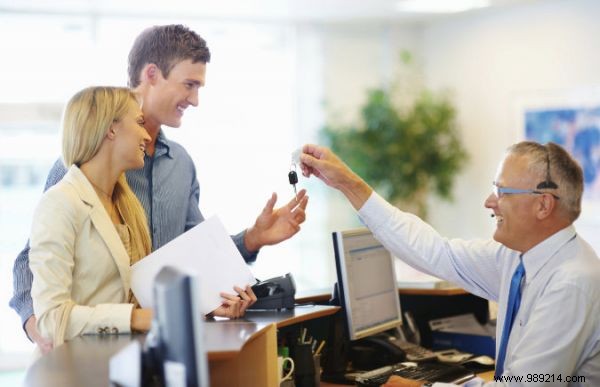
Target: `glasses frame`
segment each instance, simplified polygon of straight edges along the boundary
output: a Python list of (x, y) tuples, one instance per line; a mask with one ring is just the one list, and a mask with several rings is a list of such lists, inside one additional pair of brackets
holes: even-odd
[(547, 145), (542, 145), (545, 151), (546, 155), (546, 180), (538, 184), (535, 189), (520, 189), (508, 187), (504, 187), (498, 186), (497, 182), (492, 182), (493, 187), (493, 193), (498, 199), (505, 195), (520, 194), (539, 194), (537, 195), (549, 194), (557, 200), (561, 199), (560, 197), (550, 192), (539, 191), (542, 189), (558, 189), (558, 185), (552, 180), (550, 173), (550, 151)]
[[(544, 194), (548, 194), (552, 196), (559, 201), (560, 197), (552, 193), (548, 192), (544, 192), (537, 189), (522, 189), (507, 187), (503, 187), (499, 186), (496, 182), (493, 182), (493, 192), (496, 197), (499, 198), (503, 197), (504, 195), (525, 194), (536, 194), (540, 195)], [(538, 188), (539, 186), (543, 183), (539, 183)]]

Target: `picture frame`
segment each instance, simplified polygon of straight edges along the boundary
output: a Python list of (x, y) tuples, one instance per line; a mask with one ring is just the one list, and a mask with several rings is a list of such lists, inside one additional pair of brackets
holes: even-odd
[(582, 212), (575, 224), (578, 232), (593, 246), (596, 251), (600, 253), (600, 241), (595, 242), (600, 231), (600, 86), (596, 87), (585, 87), (562, 90), (538, 91), (522, 93), (515, 99), (516, 103), (515, 116), (517, 121), (516, 126), (515, 141), (528, 140), (541, 143), (554, 142), (562, 146), (578, 161), (582, 168), (584, 177), (584, 192), (582, 200)]

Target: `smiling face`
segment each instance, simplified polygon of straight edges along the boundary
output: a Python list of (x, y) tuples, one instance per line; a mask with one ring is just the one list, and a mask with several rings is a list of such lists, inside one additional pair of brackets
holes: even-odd
[(128, 109), (126, 114), (119, 120), (113, 123), (110, 130), (114, 133), (115, 142), (114, 149), (114, 154), (115, 160), (123, 165), (124, 170), (140, 168), (144, 166), (144, 158), (146, 146), (151, 140), (150, 136), (144, 127), (144, 117), (139, 105), (135, 100), (131, 99), (128, 103)]
[(167, 78), (164, 78), (161, 71), (156, 67), (152, 69), (153, 73), (149, 82), (149, 87), (145, 87), (142, 92), (143, 108), (145, 119), (149, 130), (153, 130), (158, 128), (162, 125), (166, 125), (172, 127), (179, 127), (185, 110), (190, 106), (198, 106), (198, 94), (199, 88), (205, 85), (206, 64), (201, 62), (192, 63), (192, 60), (185, 60), (176, 64), (171, 70)]
[[(503, 194), (498, 198), (493, 192), (485, 201), (485, 207), (494, 211), (496, 222), (496, 228), (493, 238), (507, 247), (517, 251), (524, 252), (528, 250), (538, 242), (535, 235), (536, 221), (536, 202), (540, 199), (540, 195), (528, 194)], [(535, 175), (528, 167), (529, 163), (528, 157), (508, 154), (500, 165), (494, 182), (500, 187), (506, 187), (524, 189), (530, 189), (535, 187), (540, 177)]]

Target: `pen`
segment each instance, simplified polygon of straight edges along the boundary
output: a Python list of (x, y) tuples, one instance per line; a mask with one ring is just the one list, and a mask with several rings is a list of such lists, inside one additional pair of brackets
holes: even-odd
[(321, 352), (326, 342), (324, 339), (318, 347), (315, 353), (315, 355), (319, 355)]

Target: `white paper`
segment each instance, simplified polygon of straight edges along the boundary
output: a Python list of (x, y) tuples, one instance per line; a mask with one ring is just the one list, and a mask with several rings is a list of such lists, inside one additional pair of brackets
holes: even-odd
[(397, 286), (400, 288), (415, 289), (444, 289), (457, 287), (449, 281), (442, 280), (426, 273), (424, 273), (410, 266), (401, 259), (394, 257), (394, 263), (397, 281)]
[(213, 216), (178, 237), (138, 262), (131, 267), (131, 289), (142, 307), (148, 308), (153, 306), (153, 296), (152, 292), (154, 279), (163, 266), (172, 266), (186, 272), (191, 272), (197, 275), (199, 284), (200, 309), (204, 315), (209, 313), (221, 305), (220, 292), (235, 294), (233, 287), (237, 285), (243, 289), (249, 284), (254, 284), (255, 280), (249, 268), (222, 224), (217, 217)]
[(490, 332), (482, 325), (478, 322), (473, 314), (463, 314), (444, 318), (436, 319), (429, 321), (429, 325), (432, 331), (436, 331), (480, 335), (490, 335)]

